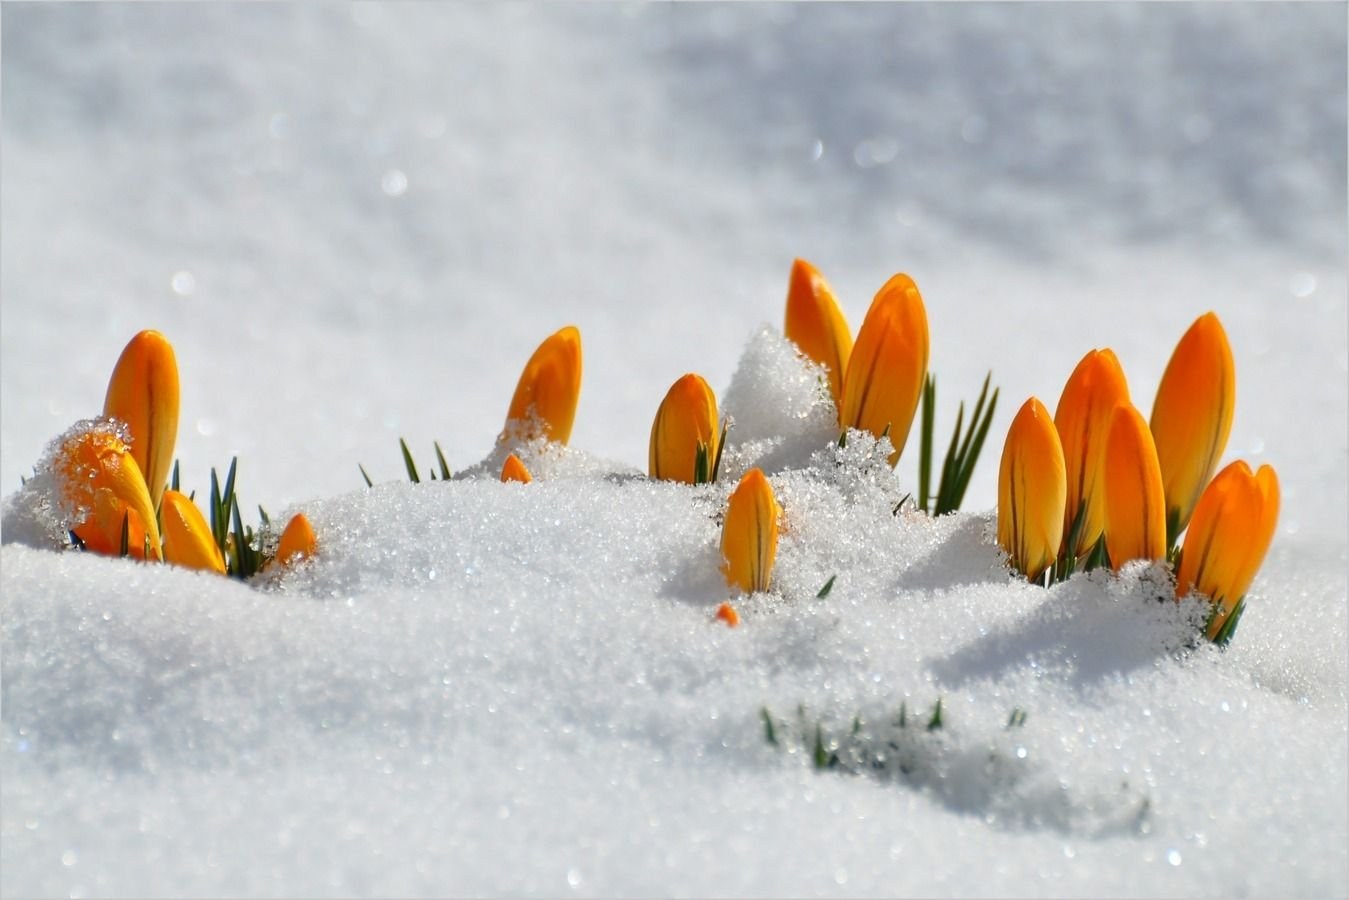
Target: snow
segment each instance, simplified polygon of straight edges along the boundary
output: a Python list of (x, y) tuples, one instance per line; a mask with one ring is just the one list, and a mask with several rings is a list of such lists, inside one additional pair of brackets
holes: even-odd
[[(1349, 425), (1344, 14), (1336, 5), (355, 6), (12, 6), (1, 9), (4, 125), (0, 179), (0, 484), (4, 485), (0, 667), (0, 891), (7, 895), (537, 895), (1344, 896), (1349, 893), (1349, 671), (1346, 660)], [(1203, 608), (1170, 600), (1164, 570), (1138, 565), (1036, 589), (1009, 576), (991, 539), (997, 453), (1013, 412), (1033, 392), (1052, 408), (1071, 368), (1090, 347), (1114, 347), (1145, 413), (1175, 340), (1206, 309), (1223, 318), (1237, 362), (1238, 405), (1226, 457), (1276, 465), (1284, 491), (1279, 531), (1235, 640), (1224, 652), (1191, 639)], [(237, 453), (243, 507), (308, 514), (321, 541), (318, 560), (252, 584), (53, 549), (20, 484), (54, 436), (99, 411), (109, 371), (129, 336), (151, 326), (171, 338), (182, 370), (182, 480), (199, 491)], [(930, 520), (898, 504), (915, 487), (916, 440), (891, 474), (883, 446), (857, 435), (838, 449), (816, 378), (777, 333), (790, 263), (798, 254), (820, 266), (856, 329), (873, 292), (897, 269), (913, 274), (928, 304), (941, 440), (991, 368), (1002, 399), (961, 515)], [(520, 368), (541, 338), (570, 322), (582, 330), (586, 370), (571, 447), (524, 447), (533, 484), (500, 484), (497, 436)], [(650, 420), (670, 383), (687, 370), (705, 375), (734, 422), (720, 483), (694, 488), (644, 479)], [(740, 628), (719, 624), (718, 517), (738, 473), (765, 467), (785, 512), (773, 593), (736, 599)], [(406, 484), (396, 442), (404, 436), (425, 471), (439, 440), (458, 479)], [(817, 724), (839, 764), (821, 773), (810, 761)]]

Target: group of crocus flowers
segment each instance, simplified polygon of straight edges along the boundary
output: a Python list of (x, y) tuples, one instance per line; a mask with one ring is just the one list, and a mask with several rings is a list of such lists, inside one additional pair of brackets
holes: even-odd
[(1279, 506), (1279, 487), (1274, 469), (1264, 464), (1254, 473), (1244, 460), (1234, 461), (1214, 476), (1230, 432), (1235, 402), (1235, 367), (1226, 334), (1217, 316), (1210, 311), (1196, 320), (1178, 343), (1161, 379), (1149, 422), (1132, 404), (1122, 367), (1111, 349), (1090, 350), (1065, 383), (1054, 418), (1036, 397), (1029, 398), (1014, 418), (1007, 435), (999, 471), (998, 539), (1014, 567), (1030, 580), (1047, 582), (1107, 562), (1115, 571), (1130, 560), (1174, 562), (1177, 598), (1196, 590), (1214, 603), (1207, 636), (1223, 644), (1231, 637), (1243, 609), (1243, 599), (1273, 539)]
[[(174, 349), (161, 333), (148, 329), (132, 337), (115, 365), (107, 389), (102, 416), (79, 424), (59, 440), (49, 458), (60, 505), (75, 545), (96, 553), (128, 556), (226, 575), (228, 538), (223, 528), (212, 529), (192, 498), (167, 485), (179, 420), (179, 377)], [(283, 564), (315, 552), (315, 535), (304, 514), (295, 514), (281, 534), (274, 558)]]

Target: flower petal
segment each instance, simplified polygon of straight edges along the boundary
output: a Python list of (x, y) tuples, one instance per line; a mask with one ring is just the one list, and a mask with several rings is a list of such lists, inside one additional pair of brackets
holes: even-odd
[(1032, 581), (1036, 581), (1056, 558), (1062, 539), (1064, 505), (1067, 491), (1065, 465), (1060, 439), (1047, 410), (1037, 398), (1031, 396), (1014, 417), (1006, 439), (999, 470), (998, 542), (1008, 554), (1014, 567)]
[(1145, 420), (1131, 403), (1114, 408), (1105, 447), (1103, 474), (1104, 532), (1107, 552), (1113, 569), (1117, 570), (1127, 561), (1135, 559), (1155, 560), (1164, 559), (1167, 551), (1163, 484), (1151, 433)]
[(771, 486), (760, 469), (755, 468), (748, 471), (731, 494), (724, 520), (720, 549), (724, 559), (722, 570), (730, 585), (748, 593), (769, 590), (778, 539), (778, 517), (780, 509)]
[(1108, 432), (1116, 406), (1129, 404), (1128, 386), (1117, 358), (1111, 349), (1091, 350), (1084, 356), (1067, 380), (1055, 413), (1055, 423), (1062, 445), (1066, 469), (1067, 487), (1064, 516), (1064, 540), (1068, 539), (1080, 509), (1082, 517), (1076, 548), (1067, 548), (1075, 558), (1083, 556), (1095, 546), (1104, 529), (1104, 479), (1101, 475)]
[(832, 290), (818, 270), (807, 261), (798, 258), (793, 262), (787, 295), (784, 332), (786, 337), (795, 343), (804, 355), (827, 369), (831, 393), (837, 406), (841, 408), (844, 375), (853, 346), (852, 335)]
[(1161, 380), (1149, 423), (1154, 437), (1165, 490), (1170, 544), (1184, 530), (1225, 448), (1231, 428), (1235, 402), (1235, 374), (1232, 354), (1222, 323), (1212, 311), (1196, 320), (1178, 342)]
[(315, 557), (317, 550), (317, 540), (310, 522), (303, 513), (297, 513), (289, 522), (281, 534), (275, 559), (282, 565), (289, 565), (302, 559)]
[(166, 486), (175, 446), (179, 415), (179, 377), (173, 347), (159, 331), (145, 330), (134, 336), (124, 349), (112, 373), (105, 398), (103, 415), (123, 421), (129, 427), (131, 449), (149, 490), (152, 504), (157, 508)]
[(175, 565), (223, 574), (227, 571), (225, 560), (203, 515), (188, 496), (170, 489), (165, 491), (161, 507), (165, 561)]
[(928, 364), (929, 338), (925, 307), (917, 287), (909, 276), (898, 273), (888, 281), (876, 295), (861, 327), (846, 369), (840, 413), (840, 426), (868, 431), (879, 438), (888, 428), (889, 440), (895, 449), (888, 460), (892, 466), (897, 462), (905, 444), (920, 399)]
[[(715, 396), (705, 380), (697, 374), (689, 373), (684, 375), (672, 385), (659, 407), (652, 425), (649, 444), (649, 475), (655, 479), (664, 479), (693, 484), (709, 480), (718, 442), (718, 414)], [(699, 473), (699, 458), (704, 461), (705, 472)]]
[(527, 440), (543, 434), (550, 441), (566, 444), (571, 434), (581, 386), (582, 362), (580, 330), (568, 325), (547, 338), (534, 352), (523, 369), (510, 405), (503, 438), (514, 436)]
[(513, 453), (508, 455), (504, 463), (500, 478), (501, 482), (511, 482), (528, 483), (532, 482), (532, 476), (519, 458)]
[(114, 423), (103, 421), (91, 423), (82, 422), (63, 438), (56, 453), (52, 455), (54, 475), (60, 486), (62, 506), (72, 521), (72, 529), (89, 550), (111, 554), (120, 552), (123, 520), (129, 520), (128, 550), (131, 555), (144, 559), (147, 540), (152, 557), (162, 561), (162, 550), (154, 505), (135, 459)]

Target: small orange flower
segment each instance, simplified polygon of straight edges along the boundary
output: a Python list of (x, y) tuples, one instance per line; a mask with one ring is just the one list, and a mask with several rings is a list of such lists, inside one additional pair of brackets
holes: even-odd
[(1163, 484), (1151, 433), (1145, 420), (1131, 403), (1116, 408), (1112, 416), (1104, 456), (1104, 532), (1107, 552), (1112, 568), (1117, 571), (1127, 561), (1135, 559), (1155, 560), (1164, 559), (1167, 551)]
[(107, 388), (103, 413), (105, 417), (115, 418), (128, 425), (131, 451), (149, 489), (152, 505), (157, 509), (166, 486), (175, 446), (179, 415), (179, 377), (173, 347), (159, 331), (145, 330), (134, 336), (124, 349), (114, 369)]
[(730, 585), (748, 593), (769, 590), (778, 540), (778, 517), (781, 511), (771, 486), (760, 469), (755, 468), (748, 471), (731, 494), (724, 520), (720, 549), (724, 560), (722, 570)]
[(705, 380), (697, 374), (689, 373), (684, 375), (672, 385), (659, 407), (652, 425), (649, 444), (649, 475), (654, 479), (664, 479), (694, 484), (710, 481), (719, 443), (718, 411), (715, 396)]
[(740, 623), (740, 617), (736, 609), (728, 602), (722, 602), (718, 607), (715, 614), (715, 619), (725, 622), (727, 626), (732, 628), (737, 627)]
[(1075, 548), (1061, 548), (1077, 558), (1085, 555), (1095, 546), (1103, 531), (1105, 515), (1103, 494), (1106, 482), (1101, 474), (1108, 431), (1115, 407), (1129, 404), (1128, 386), (1117, 358), (1111, 349), (1091, 351), (1084, 356), (1067, 380), (1055, 413), (1055, 425), (1061, 441), (1066, 469), (1067, 491), (1064, 515), (1064, 541), (1068, 540), (1080, 508), (1082, 517)]
[[(507, 427), (502, 436), (517, 435), (528, 440), (543, 434), (550, 441), (566, 444), (571, 434), (581, 386), (582, 362), (581, 340), (579, 330), (573, 326), (566, 326), (547, 338), (535, 351), (523, 369), (508, 411)], [(535, 423), (542, 431), (532, 430)], [(512, 431), (512, 422), (519, 431)]]
[(887, 431), (894, 450), (889, 459), (890, 465), (895, 465), (904, 447), (921, 395), (927, 370), (929, 351), (928, 323), (922, 297), (912, 279), (903, 273), (894, 276), (878, 291), (859, 331), (845, 374), (840, 412), (840, 427), (867, 431), (878, 437)]
[(223, 574), (227, 572), (225, 560), (203, 515), (189, 497), (176, 490), (165, 490), (161, 507), (161, 515), (163, 526), (163, 549), (165, 561), (175, 565)]
[(1032, 582), (1038, 580), (1055, 559), (1062, 540), (1064, 504), (1067, 490), (1065, 464), (1060, 439), (1047, 410), (1037, 398), (1030, 397), (1015, 416), (1006, 438), (999, 471), (998, 542), (1010, 558), (1012, 565)]
[(511, 482), (528, 483), (532, 482), (532, 476), (519, 458), (513, 453), (508, 455), (504, 463), (500, 478), (501, 482)]
[(827, 369), (831, 393), (837, 407), (841, 408), (844, 376), (853, 345), (852, 335), (832, 290), (821, 274), (811, 263), (799, 258), (793, 261), (787, 296), (784, 335), (795, 343), (804, 355)]
[(1169, 544), (1173, 544), (1186, 525), (1225, 448), (1231, 428), (1235, 402), (1235, 377), (1232, 353), (1223, 326), (1213, 311), (1198, 318), (1178, 342), (1161, 380), (1152, 411), (1150, 425), (1156, 447), (1165, 490)]
[(53, 473), (59, 485), (62, 506), (75, 522), (71, 529), (88, 550), (111, 555), (120, 553), (123, 522), (127, 522), (129, 555), (145, 559), (147, 543), (153, 559), (162, 560), (162, 550), (154, 506), (138, 465), (116, 426), (105, 421), (77, 425), (70, 437), (64, 437), (52, 458)]
[(1279, 512), (1280, 494), (1277, 476), (1272, 467), (1264, 465), (1253, 475), (1246, 461), (1238, 460), (1225, 467), (1205, 489), (1194, 509), (1182, 550), (1177, 579), (1177, 597), (1183, 597), (1195, 589), (1217, 603), (1217, 613), (1209, 626), (1208, 637), (1215, 638), (1248, 590), (1272, 542)]
[(309, 521), (303, 513), (297, 513), (291, 519), (281, 534), (275, 558), (281, 565), (289, 565), (302, 559), (315, 557), (317, 550), (317, 543), (315, 534)]

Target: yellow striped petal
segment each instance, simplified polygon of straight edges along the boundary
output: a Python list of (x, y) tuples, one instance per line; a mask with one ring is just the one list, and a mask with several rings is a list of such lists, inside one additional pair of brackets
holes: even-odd
[(1117, 571), (1125, 562), (1136, 559), (1157, 560), (1165, 558), (1167, 549), (1163, 484), (1151, 432), (1141, 414), (1130, 403), (1116, 408), (1113, 413), (1106, 443), (1104, 463), (1104, 532), (1107, 552), (1112, 568)]
[(889, 459), (890, 465), (895, 465), (903, 449), (920, 399), (928, 362), (929, 338), (925, 307), (917, 287), (907, 275), (897, 274), (888, 281), (876, 295), (861, 327), (846, 369), (839, 425), (867, 431), (878, 437), (888, 430), (894, 450)]
[(146, 329), (134, 336), (124, 349), (114, 369), (108, 385), (103, 412), (106, 417), (115, 418), (128, 424), (131, 450), (146, 482), (153, 506), (157, 509), (166, 486), (172, 461), (179, 418), (179, 379), (174, 349), (160, 332)]
[(1057, 407), (1054, 420), (1062, 445), (1066, 469), (1067, 489), (1064, 516), (1064, 541), (1068, 540), (1074, 520), (1083, 504), (1083, 518), (1076, 547), (1070, 549), (1073, 557), (1081, 557), (1093, 548), (1101, 536), (1104, 526), (1104, 480), (1101, 475), (1108, 432), (1116, 406), (1130, 404), (1128, 386), (1120, 365), (1112, 350), (1091, 350), (1084, 356), (1067, 380)]
[(832, 290), (818, 270), (807, 261), (797, 258), (793, 263), (787, 296), (784, 335), (795, 343), (804, 355), (827, 369), (831, 393), (837, 407), (841, 408), (844, 376), (853, 345), (852, 335)]
[(275, 559), (283, 565), (289, 565), (302, 559), (315, 557), (317, 550), (317, 543), (315, 534), (309, 521), (303, 513), (297, 513), (289, 522), (281, 534)]
[[(566, 326), (547, 338), (535, 351), (523, 369), (508, 411), (506, 432), (529, 440), (543, 434), (550, 441), (566, 444), (571, 434), (581, 386), (582, 362), (580, 331), (573, 326)], [(512, 431), (512, 422), (519, 431)], [(536, 424), (542, 432), (532, 429)]]
[(129, 522), (128, 552), (136, 558), (144, 558), (147, 540), (152, 558), (162, 561), (162, 550), (154, 506), (139, 467), (128, 446), (110, 423), (102, 423), (64, 440), (54, 458), (53, 471), (61, 486), (62, 502), (66, 509), (74, 511), (77, 523), (71, 528), (90, 551), (113, 555), (120, 553), (123, 519)]
[(1169, 543), (1173, 543), (1188, 522), (1199, 498), (1217, 466), (1229, 436), (1235, 404), (1235, 377), (1232, 353), (1222, 324), (1212, 311), (1196, 320), (1177, 344), (1161, 380), (1152, 411), (1150, 425), (1156, 445), (1166, 496)]
[(1031, 581), (1036, 581), (1055, 560), (1062, 540), (1064, 505), (1067, 491), (1065, 464), (1060, 439), (1047, 410), (1037, 398), (1031, 396), (1014, 417), (1005, 442), (999, 471), (998, 542), (1010, 558), (1012, 565)]
[[(649, 477), (694, 484), (709, 480), (719, 441), (717, 404), (714, 393), (701, 376), (690, 373), (684, 375), (673, 384), (658, 408), (651, 430), (649, 444)], [(698, 464), (702, 459), (702, 472)]]
[(163, 549), (165, 561), (175, 565), (222, 574), (226, 574), (226, 564), (222, 554), (203, 515), (188, 496), (170, 489), (165, 491), (161, 507), (161, 515), (163, 530)]
[(513, 453), (508, 455), (504, 463), (500, 478), (501, 482), (511, 482), (528, 483), (532, 482), (532, 476), (519, 458)]
[(722, 570), (729, 584), (746, 593), (769, 590), (778, 537), (778, 518), (780, 509), (771, 486), (760, 469), (755, 468), (747, 472), (731, 495), (724, 519), (720, 548), (724, 559)]

